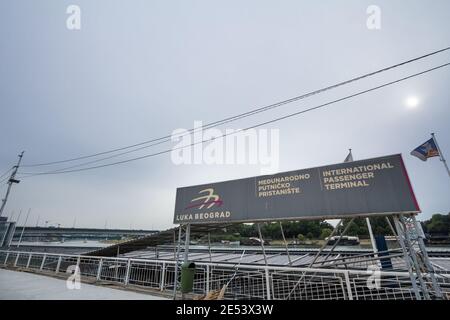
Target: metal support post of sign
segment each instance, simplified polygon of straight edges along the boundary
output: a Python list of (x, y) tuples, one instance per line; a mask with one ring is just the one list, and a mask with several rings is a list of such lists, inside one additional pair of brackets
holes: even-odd
[(212, 256), (211, 247), (211, 243), (210, 232), (208, 232), (208, 245), (209, 257), (209, 261), (212, 262)]
[[(385, 217), (389, 227), (390, 227), (391, 233), (392, 231), (393, 236), (397, 238), (397, 234), (388, 216)], [(398, 242), (398, 239), (397, 240)]]
[(365, 218), (368, 229), (369, 234), (372, 246), (373, 251), (374, 253), (374, 257), (377, 258), (378, 256), (378, 250), (373, 233), (372, 227), (370, 222), (370, 218), (368, 217)]
[(178, 242), (177, 246), (176, 253), (174, 268), (175, 268), (174, 273), (174, 283), (173, 296), (173, 300), (175, 300), (176, 299), (178, 282), (178, 264), (180, 249), (181, 243), (182, 229), (182, 225), (179, 226), (178, 238)]
[(176, 260), (177, 252), (177, 245), (176, 234), (176, 230), (174, 230), (173, 233), (173, 240), (174, 256), (174, 260)]
[[(422, 272), (422, 268), (416, 253), (413, 242), (411, 238), (410, 231), (407, 227), (407, 224), (403, 215), (399, 215), (399, 220), (401, 225), (404, 232), (404, 238), (409, 254), (411, 257), (416, 274), (424, 296), (425, 300), (430, 300), (430, 297), (427, 286), (423, 278)], [(413, 233), (415, 230), (415, 225), (412, 225), (413, 228), (411, 230)]]
[[(184, 255), (183, 262), (186, 263), (188, 262), (189, 257), (189, 253), (190, 235), (190, 226), (192, 226), (188, 223), (185, 228), (185, 242)], [(185, 299), (185, 295), (182, 291), (181, 297), (183, 301)]]
[(415, 294), (417, 300), (422, 300), (419, 290), (417, 286), (416, 279), (414, 273), (414, 272), (410, 259), (410, 257), (406, 248), (403, 237), (403, 232), (401, 228), (400, 223), (397, 216), (393, 217), (396, 230), (397, 228), (398, 241), (402, 249), (404, 256), (405, 263), (409, 273), (412, 287)]
[(184, 263), (188, 262), (189, 253), (190, 235), (190, 226), (192, 226), (188, 223), (186, 226), (185, 231), (185, 243), (184, 256), (184, 260), (183, 258)]
[(267, 258), (265, 251), (264, 242), (261, 231), (260, 224), (261, 223), (257, 223), (257, 227), (260, 241), (260, 243), (262, 250), (263, 255), (266, 267), (268, 265)]
[(211, 266), (209, 265), (207, 265), (206, 268), (206, 292), (207, 294), (210, 290), (210, 270)]
[(444, 298), (440, 287), (436, 279), (435, 272), (434, 268), (429, 259), (427, 251), (425, 245), (424, 240), (423, 242), (424, 235), (421, 227), (416, 219), (415, 215), (413, 215), (412, 220), (415, 225), (415, 226), (418, 231), (418, 244), (421, 251), (423, 260), (428, 274), (430, 277), (432, 281), (432, 285), (436, 296), (436, 298), (440, 299)]
[(265, 271), (266, 287), (266, 296), (267, 300), (271, 300), (271, 295), (270, 280), (270, 276), (269, 271), (267, 266), (266, 265)]
[(281, 233), (285, 247), (288, 259), (289, 265), (290, 266), (292, 266), (292, 263), (289, 251), (287, 242), (285, 236), (282, 224), (282, 222), (279, 222), (280, 228)]

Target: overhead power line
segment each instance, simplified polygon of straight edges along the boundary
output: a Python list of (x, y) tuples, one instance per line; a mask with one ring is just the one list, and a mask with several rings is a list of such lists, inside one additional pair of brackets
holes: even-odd
[(1, 175), (0, 176), (0, 180), (2, 178), (10, 172), (11, 172), (12, 169), (13, 171), (13, 167), (10, 168)]
[(1, 180), (0, 179), (0, 184), (2, 184), (8, 180), (10, 178), (8, 177), (5, 178)]
[(0, 177), (0, 184), (2, 184), (10, 179), (10, 178), (11, 177), (6, 175), (11, 172), (14, 168), (15, 167), (11, 167), (10, 169), (3, 173)]
[[(233, 116), (212, 122), (206, 124), (200, 127), (187, 130), (186, 135), (190, 134), (198, 130), (203, 130), (215, 126), (217, 126), (232, 122), (291, 103), (298, 101), (317, 94), (367, 78), (410, 63), (415, 62), (440, 53), (450, 50), (450, 46), (442, 49), (389, 66), (357, 77), (301, 95), (269, 105), (258, 108)], [(30, 164), (21, 165), (24, 167), (31, 167), (46, 166), (76, 161), (100, 156), (126, 150), (128, 151), (113, 155), (89, 162), (90, 164), (98, 162), (120, 156), (171, 141), (171, 135), (167, 135), (161, 137), (134, 144), (97, 153), (72, 158), (42, 163)], [(69, 168), (75, 168), (86, 164), (75, 165)], [(129, 151), (132, 148), (137, 148)]]
[[(364, 94), (413, 78), (420, 76), (445, 67), (449, 66), (450, 62), (417, 73), (392, 81), (352, 94), (312, 107), (293, 113), (254, 125), (248, 127), (231, 133), (226, 133), (213, 139), (220, 139), (230, 135), (233, 135), (244, 131), (262, 126), (276, 122), (302, 114), (329, 106)], [(213, 141), (211, 140), (200, 140), (202, 141), (195, 142), (185, 146), (169, 149), (154, 153), (137, 157), (115, 162), (84, 168), (70, 170), (62, 169), (53, 171), (33, 173), (21, 173), (29, 176), (23, 176), (22, 178), (39, 175), (60, 174), (76, 172), (96, 169), (106, 167), (122, 164), (147, 158), (171, 152), (177, 150), (191, 147), (198, 144)]]

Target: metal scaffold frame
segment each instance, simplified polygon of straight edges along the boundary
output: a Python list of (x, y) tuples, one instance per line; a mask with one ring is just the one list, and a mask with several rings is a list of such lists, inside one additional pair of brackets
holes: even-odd
[(440, 299), (444, 299), (441, 289), (437, 281), (434, 268), (429, 259), (424, 242), (425, 236), (420, 225), (417, 221), (415, 215), (398, 214), (393, 217), (398, 241), (402, 249), (404, 255), (407, 268), (410, 275), (411, 283), (416, 295), (416, 299), (421, 300)]
[[(381, 264), (381, 259), (387, 259), (399, 257), (403, 257), (405, 262), (406, 269), (410, 280), (411, 290), (416, 300), (445, 299), (435, 274), (435, 271), (426, 251), (424, 240), (425, 236), (419, 223), (418, 223), (414, 214), (394, 214), (386, 217), (387, 222), (398, 242), (400, 249), (389, 249), (386, 251), (374, 252), (357, 256), (360, 262), (365, 262), (380, 266)], [(308, 269), (313, 270), (326, 269), (342, 266), (346, 268), (348, 264), (352, 264), (345, 257), (337, 258), (331, 256), (337, 246), (347, 232), (356, 217), (352, 217), (347, 224), (343, 227), (343, 220), (340, 220), (334, 229), (331, 235), (314, 256), (311, 262), (304, 266)], [(173, 298), (176, 299), (178, 286), (178, 272), (182, 262), (188, 262), (191, 224), (179, 225), (178, 232), (178, 242), (176, 247), (175, 266), (175, 282), (173, 294)], [(301, 272), (298, 279), (285, 295), (283, 299), (290, 299), (295, 295), (303, 295), (305, 289), (317, 280), (317, 271), (310, 274), (306, 272)], [(264, 261), (265, 268), (269, 267), (266, 254), (260, 223), (256, 223), (258, 233)], [(337, 234), (337, 239), (328, 251), (322, 258), (322, 255), (331, 238)], [(289, 265), (292, 265), (286, 241), (284, 240), (287, 254), (289, 258)], [(183, 260), (180, 256), (182, 243), (184, 245)], [(268, 295), (270, 298), (270, 286), (266, 283)], [(394, 224), (393, 225), (388, 217), (392, 216)], [(208, 243), (210, 247), (210, 236), (208, 231)], [(302, 289), (296, 290), (299, 285), (303, 285)], [(385, 254), (382, 258), (379, 254)], [(347, 286), (349, 280), (347, 276)]]

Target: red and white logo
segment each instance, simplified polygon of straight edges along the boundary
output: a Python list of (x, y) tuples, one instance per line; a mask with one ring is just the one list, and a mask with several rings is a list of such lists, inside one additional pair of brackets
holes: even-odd
[(209, 209), (215, 205), (219, 207), (223, 205), (223, 200), (221, 200), (220, 196), (216, 194), (214, 194), (214, 190), (213, 188), (209, 188), (200, 191), (199, 194), (206, 194), (199, 197), (195, 198), (191, 200), (191, 205), (190, 205), (184, 209), (188, 209), (195, 208), (202, 209), (206, 206), (207, 209)]

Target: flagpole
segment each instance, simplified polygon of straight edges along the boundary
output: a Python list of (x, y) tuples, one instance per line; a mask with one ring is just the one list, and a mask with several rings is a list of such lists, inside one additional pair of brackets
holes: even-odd
[(440, 159), (443, 163), (446, 169), (449, 176), (450, 178), (450, 170), (447, 164), (442, 151), (441, 150), (439, 146), (436, 138), (434, 133), (431, 133), (432, 137), (437, 148), (439, 153)]
[[(377, 254), (378, 252), (378, 251), (374, 237), (372, 227), (370, 221), (371, 220), (367, 217), (365, 218), (369, 234), (371, 242), (372, 247), (373, 249), (374, 255), (377, 259), (378, 256)], [(352, 153), (352, 149), (350, 147), (349, 152), (349, 153), (343, 163), (352, 162), (354, 161)]]

